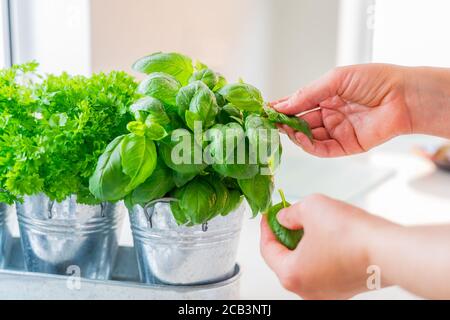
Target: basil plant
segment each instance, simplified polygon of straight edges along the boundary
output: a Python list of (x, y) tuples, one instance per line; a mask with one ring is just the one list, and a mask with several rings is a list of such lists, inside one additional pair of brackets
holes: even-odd
[(309, 125), (301, 119), (280, 114), (266, 105), (259, 90), (251, 85), (243, 82), (228, 83), (225, 78), (202, 63), (193, 63), (190, 58), (178, 53), (166, 53), (158, 52), (138, 60), (132, 67), (147, 76), (137, 87), (137, 100), (128, 107), (134, 119), (127, 124), (128, 132), (117, 137), (108, 145), (99, 159), (94, 174), (90, 177), (89, 190), (99, 201), (124, 201), (129, 208), (137, 205), (144, 206), (151, 201), (164, 197), (171, 197), (177, 200), (171, 203), (172, 212), (178, 224), (190, 226), (204, 223), (220, 215), (225, 216), (238, 207), (244, 198), (249, 204), (254, 216), (268, 211), (272, 204), (271, 198), (274, 187), (273, 174), (277, 167), (281, 154), (280, 140), (275, 124), (280, 123), (288, 125), (310, 136)]

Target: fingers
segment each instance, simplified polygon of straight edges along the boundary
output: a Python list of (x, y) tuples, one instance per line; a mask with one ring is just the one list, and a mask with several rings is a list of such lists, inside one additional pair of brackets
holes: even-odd
[(315, 128), (324, 126), (322, 112), (321, 110), (317, 110), (305, 114), (300, 117), (308, 123), (312, 129)]
[(300, 132), (296, 132), (292, 139), (294, 139), (296, 144), (300, 146), (304, 151), (316, 156), (321, 157), (338, 157), (347, 155), (345, 151), (339, 143), (339, 142), (333, 139), (321, 140), (314, 139), (312, 143), (307, 136)]
[(292, 230), (299, 230), (303, 228), (301, 208), (300, 202), (295, 204), (287, 208), (280, 210), (280, 211), (277, 215), (277, 219), (280, 224), (285, 227)]
[(266, 215), (263, 215), (261, 222), (261, 236), (260, 247), (262, 256), (265, 261), (272, 270), (276, 272), (282, 269), (284, 261), (286, 257), (291, 251), (277, 241), (268, 224)]
[(273, 107), (275, 105), (283, 102), (289, 99), (290, 97), (291, 96), (286, 96), (278, 100), (273, 101), (269, 103), (269, 106)]
[(323, 127), (319, 128), (312, 129), (312, 134), (314, 139), (322, 141), (331, 139), (330, 135), (329, 134), (328, 130)]
[(310, 85), (299, 90), (287, 99), (281, 99), (278, 103), (274, 103), (273, 106), (277, 111), (287, 114), (294, 115), (318, 107), (320, 103), (336, 95), (339, 82), (335, 72), (331, 72)]

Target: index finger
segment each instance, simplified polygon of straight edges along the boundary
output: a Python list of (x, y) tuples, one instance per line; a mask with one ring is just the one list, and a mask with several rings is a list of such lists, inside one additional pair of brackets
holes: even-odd
[(339, 82), (338, 77), (335, 72), (329, 72), (329, 73), (307, 86), (299, 90), (289, 97), (289, 99), (283, 100), (273, 105), (276, 110), (285, 114), (294, 115), (313, 109), (321, 105), (319, 104), (327, 99), (336, 95)]

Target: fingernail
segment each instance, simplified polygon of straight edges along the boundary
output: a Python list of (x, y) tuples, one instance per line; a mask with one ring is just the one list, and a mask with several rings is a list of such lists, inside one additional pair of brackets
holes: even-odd
[(278, 104), (274, 105), (274, 108), (277, 110), (281, 110), (287, 107), (288, 107), (289, 103), (289, 101), (285, 101), (283, 102), (282, 102)]

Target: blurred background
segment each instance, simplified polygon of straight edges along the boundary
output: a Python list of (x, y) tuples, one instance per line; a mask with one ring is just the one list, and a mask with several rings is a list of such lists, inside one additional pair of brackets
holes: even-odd
[[(82, 74), (120, 69), (132, 73), (130, 66), (138, 58), (156, 51), (177, 51), (201, 60), (233, 81), (239, 77), (261, 89), (266, 100), (281, 98), (317, 78), (335, 66), (371, 62), (381, 62), (414, 66), (421, 65), (450, 67), (450, 43), (448, 39), (450, 28), (450, 1), (443, 0), (198, 0), (1, 0), (0, 66), (37, 59), (43, 72)], [(320, 192), (361, 206), (368, 210), (400, 223), (409, 224), (443, 222), (450, 222), (450, 177), (445, 173), (439, 172), (427, 158), (414, 151), (418, 149), (431, 152), (443, 143), (442, 139), (421, 136), (399, 137), (367, 154), (344, 159), (319, 159), (308, 156), (285, 139), (282, 165), (277, 175), (277, 184), (283, 188), (292, 202), (312, 192)], [(296, 298), (280, 287), (274, 275), (264, 265), (258, 253), (258, 222), (250, 219), (243, 233), (240, 261), (243, 266), (242, 292), (243, 298)], [(360, 298), (414, 298), (396, 287), (361, 295)]]

